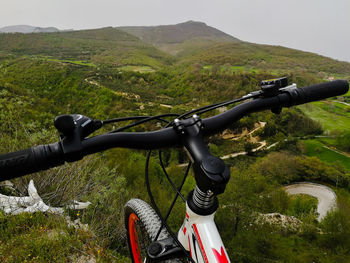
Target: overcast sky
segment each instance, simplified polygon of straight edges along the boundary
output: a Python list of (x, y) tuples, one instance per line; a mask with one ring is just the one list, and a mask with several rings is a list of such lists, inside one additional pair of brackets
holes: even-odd
[(350, 0), (214, 0), (0, 0), (0, 27), (11, 25), (24, 24), (43, 27), (54, 26), (60, 29), (80, 29), (110, 26), (174, 24), (191, 20), (204, 22), (242, 40), (251, 42), (285, 46), (313, 52), (345, 61), (350, 61)]

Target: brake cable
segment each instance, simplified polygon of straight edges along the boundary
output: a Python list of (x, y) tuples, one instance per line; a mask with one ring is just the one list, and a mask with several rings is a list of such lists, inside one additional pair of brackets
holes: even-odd
[[(152, 120), (159, 120), (168, 123), (170, 122), (161, 118), (166, 117), (178, 117), (179, 115), (180, 114), (170, 113), (166, 113), (168, 114), (164, 114), (153, 116), (147, 116), (141, 120), (125, 126), (112, 131), (109, 133), (115, 133), (123, 131), (130, 128), (134, 127), (143, 123), (148, 122)], [(140, 119), (139, 117), (138, 119)]]
[[(166, 222), (166, 220), (170, 214), (171, 211), (173, 207), (174, 206), (178, 196), (178, 192), (176, 195), (169, 210), (168, 210), (166, 219), (164, 219), (160, 212), (160, 211), (154, 199), (151, 189), (149, 181), (149, 164), (152, 151), (150, 150), (147, 155), (145, 169), (145, 179), (147, 191), (151, 202), (152, 206), (159, 217), (161, 221), (161, 226), (158, 231), (156, 237), (154, 241), (156, 241), (163, 227), (164, 226), (177, 245), (181, 248), (186, 256), (190, 261), (190, 262), (195, 263), (194, 261), (189, 254), (189, 253), (183, 246), (172, 231), (169, 226)], [(189, 172), (190, 168), (191, 165), (189, 164), (186, 170), (186, 172), (183, 180), (181, 185), (181, 189), (186, 179)]]

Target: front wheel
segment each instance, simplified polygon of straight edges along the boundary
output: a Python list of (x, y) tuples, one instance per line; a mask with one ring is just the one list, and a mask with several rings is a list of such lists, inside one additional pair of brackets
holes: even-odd
[[(151, 262), (147, 255), (147, 250), (149, 246), (155, 238), (158, 231), (161, 226), (161, 220), (153, 209), (147, 203), (142, 200), (138, 199), (130, 199), (126, 204), (124, 208), (125, 213), (124, 214), (126, 231), (127, 235), (128, 244), (132, 260), (133, 263), (139, 263), (146, 262), (146, 258), (147, 258), (147, 262)], [(158, 238), (159, 240), (164, 239), (169, 237), (169, 234), (165, 228), (163, 228)], [(168, 263), (182, 262), (182, 261), (175, 259), (171, 260), (165, 261)]]

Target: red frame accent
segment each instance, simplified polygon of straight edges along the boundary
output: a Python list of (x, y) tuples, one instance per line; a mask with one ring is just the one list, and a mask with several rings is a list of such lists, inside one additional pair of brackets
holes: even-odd
[(209, 263), (207, 256), (205, 252), (204, 247), (199, 234), (196, 224), (191, 225), (193, 226), (194, 230), (198, 240), (200, 247), (200, 248), (202, 252), (203, 258), (204, 256), (204, 261), (207, 263)]
[(136, 214), (132, 213), (129, 216), (128, 224), (129, 228), (129, 235), (132, 253), (133, 255), (133, 259), (135, 263), (141, 263), (143, 262), (141, 256), (139, 245), (138, 236), (137, 238), (136, 224), (139, 220), (139, 219)]
[(212, 248), (212, 250), (216, 258), (218, 263), (229, 263), (227, 256), (222, 246), (221, 249), (221, 255), (216, 249)]

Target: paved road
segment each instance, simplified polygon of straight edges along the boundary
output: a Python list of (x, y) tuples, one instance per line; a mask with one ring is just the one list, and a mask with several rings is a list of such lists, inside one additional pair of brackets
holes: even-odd
[(332, 209), (336, 208), (336, 195), (334, 191), (330, 188), (326, 186), (318, 184), (304, 182), (306, 183), (300, 183), (289, 185), (285, 187), (284, 186), (285, 191), (289, 194), (306, 194), (317, 198), (318, 200), (318, 204), (317, 211), (319, 215), (318, 217), (318, 221), (320, 221), (326, 216), (327, 212), (332, 210)]

